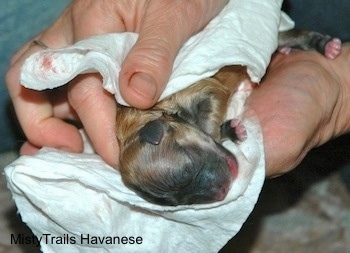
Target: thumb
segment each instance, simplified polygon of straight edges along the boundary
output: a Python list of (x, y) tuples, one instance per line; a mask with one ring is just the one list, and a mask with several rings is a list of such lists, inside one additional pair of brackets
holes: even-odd
[(132, 106), (142, 109), (150, 108), (155, 104), (165, 87), (169, 79), (175, 57), (181, 45), (179, 38), (181, 34), (169, 33), (169, 23), (162, 20), (158, 19), (156, 23), (152, 23), (154, 19), (146, 21), (140, 32), (138, 40), (127, 56), (123, 63), (119, 81), (121, 94), (125, 101)]
[(138, 40), (125, 59), (120, 74), (119, 81), (121, 94), (125, 101), (132, 106), (142, 109), (152, 107), (157, 101), (164, 89), (168, 81), (172, 71), (174, 60), (180, 48), (187, 39), (205, 26), (225, 5), (225, 1), (214, 1), (218, 6), (215, 8), (209, 8), (203, 4), (203, 1), (174, 1), (151, 1), (143, 14), (141, 19), (137, 21), (140, 24)]

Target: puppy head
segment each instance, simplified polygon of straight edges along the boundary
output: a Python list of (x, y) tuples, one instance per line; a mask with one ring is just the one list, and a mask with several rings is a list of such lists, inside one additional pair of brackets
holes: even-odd
[(123, 180), (127, 186), (134, 190), (142, 197), (151, 202), (162, 205), (180, 205), (208, 203), (221, 200), (226, 196), (232, 181), (237, 174), (238, 170), (237, 162), (234, 156), (217, 143), (209, 136), (195, 126), (187, 123), (177, 116), (165, 114), (161, 117), (153, 120), (144, 125), (139, 131), (127, 140), (121, 154), (120, 167)]

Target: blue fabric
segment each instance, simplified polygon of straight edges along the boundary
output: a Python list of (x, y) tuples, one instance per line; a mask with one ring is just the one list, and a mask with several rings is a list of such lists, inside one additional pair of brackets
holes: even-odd
[[(15, 114), (9, 108), (9, 100), (7, 91), (5, 85), (4, 77), (11, 57), (16, 50), (24, 43), (29, 40), (43, 29), (52, 23), (70, 1), (68, 0), (48, 1), (26, 0), (4, 0), (1, 2), (0, 19), (0, 73), (1, 77), (0, 92), (0, 152), (12, 149), (16, 149), (24, 141), (24, 137), (19, 137), (18, 130), (13, 120)], [(350, 0), (288, 0), (284, 5), (287, 11), (296, 22), (296, 27), (311, 29), (339, 37), (344, 41), (350, 39)]]
[(343, 42), (350, 41), (350, 0), (284, 0), (284, 8), (296, 23), (296, 28), (313, 30), (336, 37), (340, 38)]

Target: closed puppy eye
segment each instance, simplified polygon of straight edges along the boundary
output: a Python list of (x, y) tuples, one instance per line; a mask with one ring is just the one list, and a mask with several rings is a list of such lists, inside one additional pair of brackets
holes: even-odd
[(158, 145), (161, 141), (163, 139), (164, 133), (165, 122), (161, 120), (157, 119), (149, 122), (144, 126), (140, 129), (139, 134), (140, 141), (146, 142), (154, 145)]

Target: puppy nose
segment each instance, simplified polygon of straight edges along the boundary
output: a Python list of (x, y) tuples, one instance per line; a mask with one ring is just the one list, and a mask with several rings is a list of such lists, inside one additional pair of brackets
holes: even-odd
[(158, 119), (149, 122), (142, 127), (139, 132), (139, 136), (141, 142), (142, 141), (155, 145), (158, 145), (161, 141), (164, 135), (164, 130), (166, 123), (163, 121)]

